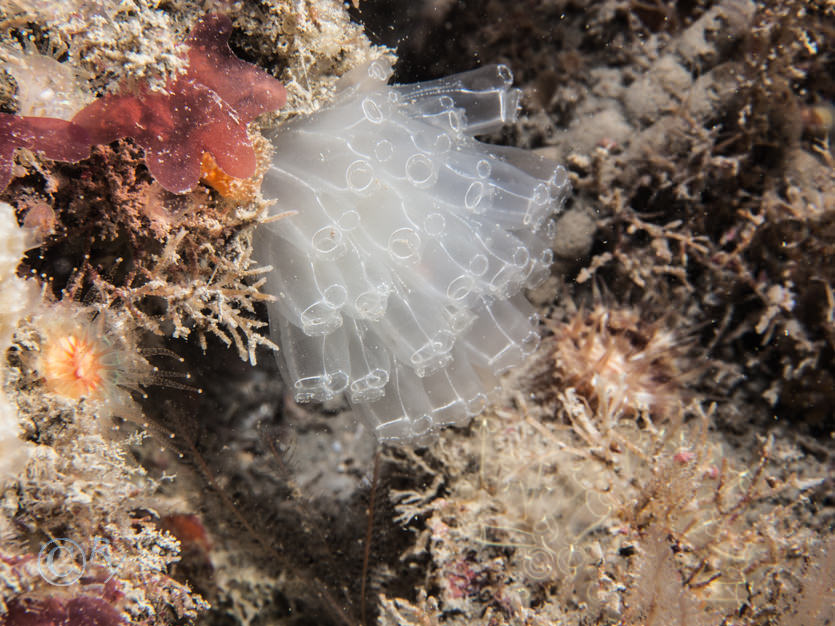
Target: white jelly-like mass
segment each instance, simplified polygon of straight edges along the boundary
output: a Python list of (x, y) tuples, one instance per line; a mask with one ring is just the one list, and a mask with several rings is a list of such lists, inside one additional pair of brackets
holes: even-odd
[(511, 88), (512, 74), (505, 65), (493, 65), (428, 82), (386, 86), (392, 67), (378, 59), (345, 77), (332, 105), (310, 116), (288, 122), (272, 138), (276, 155), (262, 185), (263, 196), (274, 201), (272, 211), (297, 213), (262, 226), (256, 235), (256, 259), (272, 266), (264, 290), (277, 298), (269, 310), (273, 339), (280, 345), (279, 366), (297, 402), (322, 401), (344, 394), (382, 441), (422, 442), (443, 425), (464, 424), (484, 409), (502, 373), (519, 364), (538, 346), (537, 318), (521, 289), (539, 284), (549, 273), (555, 213), (562, 207), (569, 190), (566, 170), (523, 149), (492, 146), (475, 140), (472, 135), (492, 132), (515, 120), (521, 91)]

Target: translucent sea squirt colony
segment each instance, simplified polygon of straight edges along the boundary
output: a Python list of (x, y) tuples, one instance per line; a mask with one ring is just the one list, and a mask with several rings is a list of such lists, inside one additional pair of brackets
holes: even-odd
[(429, 82), (386, 86), (392, 67), (382, 59), (346, 75), (333, 104), (311, 116), (284, 124), (273, 137), (276, 155), (262, 185), (263, 197), (275, 200), (274, 212), (296, 211), (295, 215), (263, 225), (256, 237), (256, 257), (274, 267), (264, 289), (278, 298), (269, 306), (273, 338), (280, 344), (279, 365), (298, 402), (325, 401), (344, 393), (382, 441), (422, 442), (443, 425), (464, 424), (483, 410), (502, 373), (522, 362), (538, 345), (537, 315), (520, 290), (540, 283), (549, 273), (555, 213), (561, 209), (570, 188), (565, 169), (521, 149), (492, 146), (475, 140), (472, 135), (491, 132), (516, 119), (520, 94), (506, 65), (493, 65)]

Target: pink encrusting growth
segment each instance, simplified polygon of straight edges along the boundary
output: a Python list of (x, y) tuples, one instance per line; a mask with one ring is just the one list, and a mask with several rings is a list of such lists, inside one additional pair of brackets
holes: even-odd
[(90, 152), (89, 136), (85, 130), (76, 124), (57, 118), (33, 117), (24, 117), (0, 113), (0, 190), (4, 189), (11, 180), (14, 154), (15, 149), (21, 147), (41, 152), (49, 159), (74, 162), (85, 158)]
[(70, 122), (49, 118), (22, 117), (0, 113), (0, 190), (11, 180), (12, 155), (17, 146), (43, 152), (46, 157), (64, 161), (78, 161), (87, 156), (92, 145), (108, 143), (129, 136), (144, 149), (146, 165), (155, 179), (170, 192), (181, 193), (190, 190), (199, 182), (203, 152), (209, 152), (224, 173), (237, 178), (246, 178), (255, 174), (256, 162), (254, 149), (247, 135), (246, 125), (261, 114), (281, 108), (286, 100), (286, 92), (282, 84), (263, 70), (236, 57), (226, 42), (233, 27), (227, 16), (212, 14), (200, 20), (194, 27), (187, 41), (189, 63), (186, 73), (168, 82), (165, 92), (155, 92), (143, 87), (138, 93), (109, 95), (98, 99), (78, 112)]
[(0, 616), (0, 626), (119, 626), (127, 624), (121, 612), (104, 599), (87, 595), (80, 595), (68, 598), (49, 597), (28, 602), (15, 598), (8, 605), (8, 612), (4, 617)]

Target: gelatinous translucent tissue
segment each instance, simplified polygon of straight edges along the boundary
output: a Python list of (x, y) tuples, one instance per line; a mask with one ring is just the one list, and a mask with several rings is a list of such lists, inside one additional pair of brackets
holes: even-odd
[(298, 402), (327, 400), (344, 393), (381, 441), (424, 442), (442, 425), (464, 424), (484, 409), (502, 373), (519, 364), (538, 346), (536, 315), (520, 290), (544, 280), (549, 271), (555, 215), (569, 192), (566, 170), (521, 149), (496, 147), (474, 140), (472, 135), (493, 131), (516, 119), (519, 96), (508, 67), (494, 65), (424, 83), (386, 86), (392, 68), (383, 60), (377, 60), (345, 77), (334, 104), (311, 116), (284, 125), (274, 136), (275, 159), (261, 186), (264, 197), (274, 199), (274, 212), (297, 211), (296, 215), (264, 225), (255, 239), (258, 260), (273, 266), (265, 289), (278, 298), (270, 307), (271, 331), (281, 347), (278, 363)]

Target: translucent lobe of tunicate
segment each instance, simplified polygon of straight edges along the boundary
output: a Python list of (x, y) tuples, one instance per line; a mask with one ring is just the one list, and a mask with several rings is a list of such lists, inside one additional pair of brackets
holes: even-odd
[(564, 168), (519, 149), (495, 147), (475, 140), (473, 134), (494, 131), (515, 120), (519, 99), (507, 66), (490, 66), (425, 83), (386, 86), (391, 70), (386, 61), (378, 60), (343, 77), (333, 103), (313, 115), (288, 122), (271, 137), (275, 147), (272, 166), (265, 176), (262, 192), (277, 212), (294, 211), (293, 215), (262, 226), (255, 239), (257, 260), (274, 266), (264, 289), (277, 298), (269, 307), (272, 333), (280, 344), (279, 365), (297, 401), (326, 401), (343, 394), (382, 442), (424, 443), (445, 425), (463, 425), (484, 410), (499, 385), (499, 376), (522, 363), (539, 345), (538, 318), (521, 291), (544, 280), (550, 270), (554, 217), (561, 209), (570, 188)]

